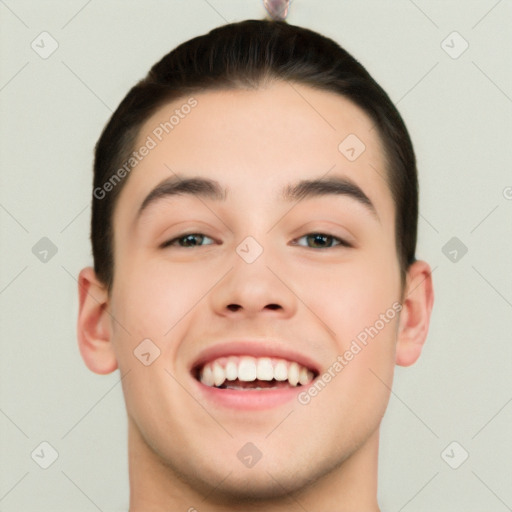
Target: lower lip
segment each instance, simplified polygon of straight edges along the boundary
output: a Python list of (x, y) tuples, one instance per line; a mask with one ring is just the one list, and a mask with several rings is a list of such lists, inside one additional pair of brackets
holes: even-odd
[(300, 386), (287, 388), (273, 389), (270, 388), (257, 390), (253, 389), (242, 390), (224, 389), (207, 386), (193, 378), (201, 394), (209, 401), (219, 406), (232, 409), (251, 410), (260, 410), (273, 408), (296, 399), (298, 394), (306, 389), (310, 386)]

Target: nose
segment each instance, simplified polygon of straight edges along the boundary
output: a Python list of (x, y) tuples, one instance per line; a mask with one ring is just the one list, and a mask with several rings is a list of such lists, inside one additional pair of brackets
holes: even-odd
[(236, 255), (231, 269), (213, 290), (210, 294), (210, 304), (217, 315), (236, 318), (249, 318), (263, 315), (283, 318), (292, 317), (297, 309), (297, 299), (288, 282), (285, 271), (273, 260), (264, 253), (256, 261), (249, 263)]

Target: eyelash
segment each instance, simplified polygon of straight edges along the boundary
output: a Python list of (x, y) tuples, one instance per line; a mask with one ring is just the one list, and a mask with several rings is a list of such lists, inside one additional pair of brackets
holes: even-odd
[[(331, 249), (335, 247), (344, 247), (349, 248), (354, 247), (344, 240), (328, 233), (318, 232), (312, 232), (304, 235), (294, 240), (294, 242), (303, 238), (308, 237), (315, 236), (326, 237), (338, 242), (340, 242), (333, 246), (317, 248), (311, 247), (306, 246), (306, 248), (317, 249)], [(200, 233), (187, 233), (175, 238), (169, 240), (165, 242), (161, 245), (161, 248), (166, 248), (171, 246), (176, 245), (175, 243), (188, 237), (199, 236), (212, 239)], [(180, 248), (195, 248), (192, 246), (177, 246)], [(206, 245), (212, 245), (211, 243)], [(296, 245), (301, 245), (299, 244), (293, 244)]]

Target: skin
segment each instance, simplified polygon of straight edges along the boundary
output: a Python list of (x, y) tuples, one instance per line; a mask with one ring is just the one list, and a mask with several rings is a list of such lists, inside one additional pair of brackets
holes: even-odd
[[(434, 298), (429, 264), (419, 260), (408, 268), (405, 289), (401, 288), (394, 230), (394, 204), (385, 177), (382, 145), (372, 123), (363, 111), (343, 97), (302, 85), (277, 82), (253, 90), (211, 91), (193, 95), (199, 103), (131, 172), (114, 211), (115, 276), (111, 295), (88, 266), (79, 275), (80, 307), (78, 325), (79, 350), (88, 368), (102, 375), (120, 369), (129, 422), (130, 512), (181, 510), (208, 512), (238, 510), (293, 511), (378, 511), (377, 482), (379, 427), (389, 399), (395, 364), (406, 366), (416, 362), (426, 338)], [(215, 406), (197, 395), (188, 367), (205, 347), (227, 340), (250, 338), (264, 344), (275, 343), (309, 356), (326, 372), (364, 328), (373, 324), (397, 301), (404, 308), (306, 406), (295, 400), (266, 410), (242, 411)], [(278, 197), (282, 186), (326, 175), (350, 177), (375, 204), (378, 219), (353, 198), (338, 195), (318, 197), (290, 203)], [(213, 178), (229, 189), (225, 202), (182, 195), (156, 202), (135, 222), (138, 207), (154, 186), (175, 173), (182, 177), (199, 176)], [(136, 147), (141, 146), (154, 129), (187, 100), (182, 98), (160, 109), (143, 125)], [(367, 149), (352, 163), (337, 148), (347, 134), (357, 134)], [(250, 265), (239, 256), (235, 248), (250, 235), (264, 248), (260, 257)], [(147, 337), (159, 348), (161, 354), (149, 367), (141, 363), (132, 352)], [(336, 245), (319, 248), (305, 235), (322, 232), (351, 241), (353, 248)], [(159, 247), (163, 242), (191, 232), (208, 236), (195, 247)], [(242, 464), (236, 454), (250, 440), (263, 455), (251, 469)]]

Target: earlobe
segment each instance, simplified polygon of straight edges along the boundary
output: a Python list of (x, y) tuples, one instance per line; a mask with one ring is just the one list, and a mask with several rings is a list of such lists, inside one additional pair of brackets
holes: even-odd
[(423, 261), (415, 261), (409, 268), (407, 274), (407, 280), (402, 303), (403, 307), (400, 317), (397, 339), (396, 354), (396, 364), (402, 366), (410, 366), (418, 359), (427, 336), (434, 297), (430, 265)]
[(79, 304), (79, 310), (77, 326), (77, 336), (80, 353), (87, 367), (92, 371), (99, 374), (107, 374), (113, 372), (118, 366), (116, 357), (111, 338), (112, 334), (110, 319), (108, 313), (108, 292), (106, 288), (97, 278), (93, 268), (88, 267), (81, 270), (78, 280)]

